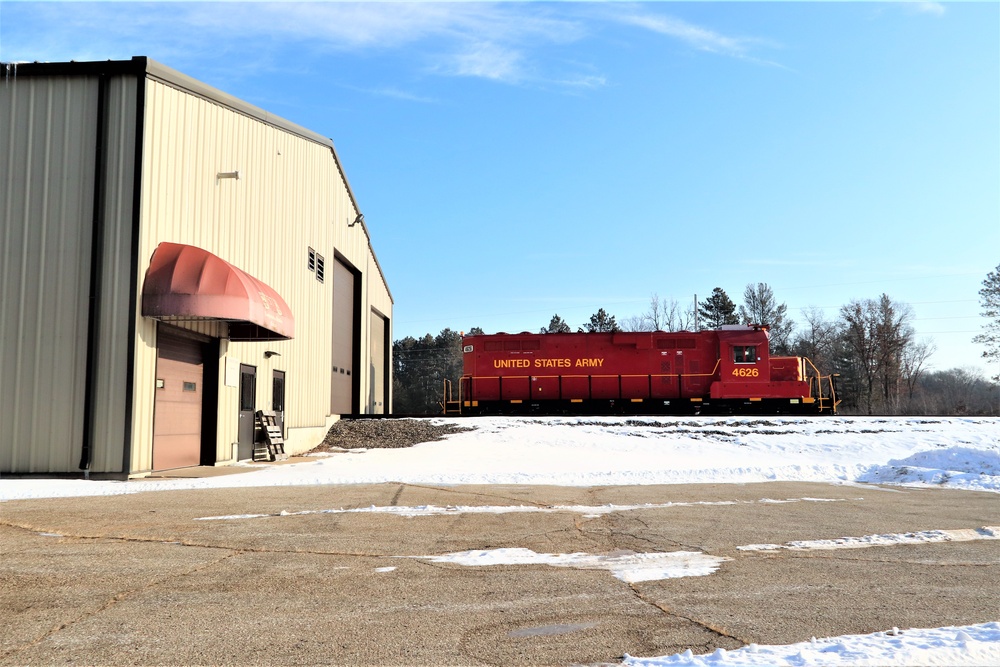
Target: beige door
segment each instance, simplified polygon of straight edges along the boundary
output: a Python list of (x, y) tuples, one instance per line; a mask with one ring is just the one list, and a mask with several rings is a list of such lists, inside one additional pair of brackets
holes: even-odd
[(201, 448), (204, 362), (204, 346), (202, 342), (167, 332), (161, 327), (158, 336), (158, 346), (153, 435), (153, 470), (162, 470), (200, 465)]
[(387, 373), (386, 337), (387, 327), (386, 320), (377, 313), (372, 311), (369, 333), (370, 343), (369, 412), (373, 414), (385, 414), (388, 402), (386, 381)]
[(350, 414), (358, 411), (354, 395), (355, 377), (356, 324), (355, 317), (355, 276), (351, 269), (337, 259), (334, 263), (333, 279), (334, 283), (332, 361), (331, 392), (331, 414)]

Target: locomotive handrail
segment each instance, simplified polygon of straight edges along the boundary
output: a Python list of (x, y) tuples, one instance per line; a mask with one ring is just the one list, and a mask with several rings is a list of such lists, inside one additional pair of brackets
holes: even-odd
[[(824, 403), (830, 402), (828, 409), (835, 415), (841, 400), (837, 399), (836, 392), (836, 383), (833, 381), (836, 374), (832, 374), (824, 376), (814, 363), (807, 357), (801, 357), (815, 373), (815, 375), (807, 375), (807, 381), (810, 389), (810, 393), (814, 392), (813, 383), (814, 379), (816, 384), (815, 389), (816, 396), (820, 403), (820, 411), (824, 411)], [(824, 396), (823, 389), (824, 380), (826, 380), (829, 386), (829, 396)]]
[(452, 391), (452, 382), (448, 379), (443, 379), (442, 403), (440, 403), (444, 415), (455, 414), (462, 414), (462, 382), (459, 383), (459, 400), (453, 400)]

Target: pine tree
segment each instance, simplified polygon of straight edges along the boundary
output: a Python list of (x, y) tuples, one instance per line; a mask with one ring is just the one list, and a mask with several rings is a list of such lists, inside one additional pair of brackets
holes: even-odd
[(544, 334), (553, 333), (568, 333), (572, 331), (571, 327), (557, 314), (554, 314), (550, 321), (548, 327), (542, 328), (539, 332)]
[(595, 314), (591, 316), (589, 323), (585, 324), (581, 331), (586, 331), (591, 333), (600, 332), (619, 332), (620, 329), (613, 315), (608, 315), (604, 309), (600, 308)]
[(462, 375), (463, 355), (460, 334), (447, 327), (435, 337), (428, 333), (420, 339), (409, 337), (393, 342), (393, 363), (394, 367), (393, 390), (393, 412), (399, 414), (427, 414), (439, 412), (445, 379), (456, 383)]
[(721, 287), (716, 287), (709, 298), (699, 304), (699, 315), (702, 319), (704, 328), (717, 329), (725, 325), (734, 325), (739, 323), (739, 319), (736, 314), (736, 306)]
[[(983, 326), (983, 333), (977, 335), (973, 338), (973, 342), (983, 345), (987, 348), (983, 353), (984, 358), (1000, 363), (1000, 264), (995, 271), (988, 273), (979, 292), (983, 310), (981, 315), (988, 320)], [(1000, 383), (1000, 369), (992, 379)]]

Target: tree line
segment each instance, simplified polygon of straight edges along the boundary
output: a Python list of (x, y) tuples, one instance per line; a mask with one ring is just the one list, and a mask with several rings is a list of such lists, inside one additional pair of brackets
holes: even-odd
[[(767, 283), (751, 283), (744, 288), (742, 304), (736, 305), (723, 288), (715, 287), (707, 298), (682, 308), (675, 300), (652, 295), (647, 311), (619, 321), (602, 307), (576, 330), (583, 332), (653, 331), (694, 331), (744, 323), (769, 327), (771, 355), (807, 356), (824, 374), (837, 374), (843, 414), (1000, 414), (1000, 371), (991, 381), (976, 369), (957, 369), (929, 372), (926, 365), (936, 349), (933, 341), (917, 339), (913, 325), (913, 308), (884, 294), (875, 298), (855, 299), (840, 308), (836, 318), (828, 319), (820, 308), (804, 308), (800, 325), (790, 318), (786, 304), (780, 303)], [(400, 414), (438, 413), (446, 379), (456, 383), (462, 374), (461, 333), (445, 328), (437, 336), (409, 337), (393, 342), (394, 386), (393, 411)], [(986, 346), (985, 358), (1000, 365), (1000, 266), (988, 275), (979, 293), (987, 325), (972, 341)], [(557, 313), (539, 333), (570, 333), (574, 329)], [(469, 334), (485, 333), (475, 326)]]

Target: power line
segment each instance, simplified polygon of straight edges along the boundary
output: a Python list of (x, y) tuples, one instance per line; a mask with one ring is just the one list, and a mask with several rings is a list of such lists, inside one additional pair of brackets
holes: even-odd
[(794, 287), (789, 287), (773, 288), (777, 290), (814, 289), (860, 285), (879, 284), (886, 282), (892, 282), (928, 279), (937, 279), (955, 277), (977, 276), (984, 275), (977, 272), (968, 272), (964, 273), (946, 274), (933, 276), (923, 275), (910, 276), (853, 282), (839, 283), (834, 283), (819, 285), (798, 285)]

